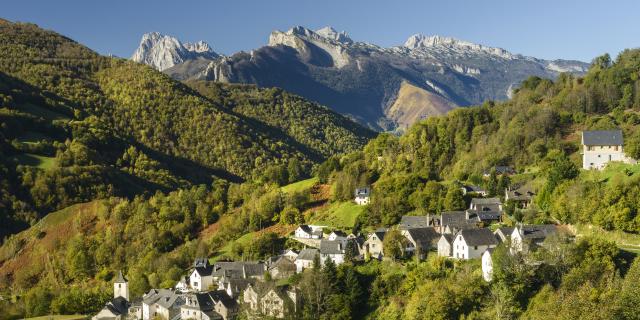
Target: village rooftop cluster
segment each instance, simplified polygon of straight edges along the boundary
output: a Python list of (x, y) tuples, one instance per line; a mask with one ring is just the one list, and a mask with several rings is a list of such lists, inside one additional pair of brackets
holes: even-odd
[[(250, 318), (270, 317), (282, 318), (299, 310), (301, 303), (299, 288), (289, 285), (276, 285), (275, 281), (288, 278), (307, 269), (324, 265), (329, 259), (336, 265), (355, 261), (382, 260), (386, 258), (385, 237), (391, 232), (399, 232), (403, 238), (401, 251), (406, 255), (422, 260), (430, 253), (456, 260), (481, 259), (483, 279), (491, 282), (493, 273), (492, 252), (501, 243), (506, 243), (511, 254), (523, 253), (544, 245), (546, 239), (553, 235), (570, 234), (563, 227), (549, 224), (504, 226), (501, 222), (506, 215), (500, 198), (487, 198), (488, 192), (480, 187), (471, 185), (462, 185), (461, 192), (473, 196), (467, 210), (445, 212), (435, 215), (403, 216), (399, 224), (388, 228), (379, 228), (365, 235), (342, 232), (329, 226), (311, 225), (299, 225), (290, 237), (304, 245), (304, 249), (298, 251), (289, 249), (264, 261), (227, 261), (211, 262), (206, 258), (197, 258), (188, 273), (171, 289), (152, 289), (140, 297), (129, 297), (128, 280), (120, 271), (115, 278), (113, 297), (93, 319), (197, 319), (201, 320), (234, 319), (243, 311)], [(583, 168), (601, 170), (611, 161), (636, 162), (624, 155), (622, 148), (622, 134), (620, 130), (583, 132)], [(509, 188), (504, 191), (504, 201), (512, 201), (520, 208), (528, 208), (536, 193), (528, 185), (515, 188)], [(360, 187), (354, 191), (354, 202), (359, 205), (368, 205), (371, 200), (371, 187)], [(510, 166), (498, 166), (494, 168), (496, 174), (509, 175), (515, 172)]]

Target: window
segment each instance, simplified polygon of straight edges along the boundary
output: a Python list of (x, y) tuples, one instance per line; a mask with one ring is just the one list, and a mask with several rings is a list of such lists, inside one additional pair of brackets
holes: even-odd
[(474, 246), (474, 250), (477, 250), (478, 248), (478, 246)]
[(618, 151), (618, 146), (615, 146), (614, 149), (616, 151)]

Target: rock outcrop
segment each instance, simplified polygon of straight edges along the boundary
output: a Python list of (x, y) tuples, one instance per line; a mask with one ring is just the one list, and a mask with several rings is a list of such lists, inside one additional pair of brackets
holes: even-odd
[(201, 58), (206, 59), (216, 59), (219, 55), (205, 42), (201, 41), (194, 43), (182, 43), (177, 39), (173, 37), (161, 34), (157, 32), (151, 32), (143, 35), (139, 46), (130, 59), (134, 61), (144, 63), (162, 71), (189, 60), (197, 59)]

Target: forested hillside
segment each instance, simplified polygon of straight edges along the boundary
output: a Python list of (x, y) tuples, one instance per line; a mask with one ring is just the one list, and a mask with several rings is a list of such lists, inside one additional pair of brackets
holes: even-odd
[[(455, 209), (443, 203), (449, 189), (455, 189), (458, 182), (485, 186), (495, 195), (503, 195), (505, 186), (531, 183), (539, 192), (536, 209), (529, 212), (529, 222), (537, 221), (594, 223), (606, 228), (636, 232), (640, 231), (639, 203), (631, 199), (636, 198), (640, 180), (635, 167), (621, 164), (601, 172), (578, 171), (581, 166), (580, 133), (584, 130), (597, 130), (621, 128), (624, 134), (626, 155), (640, 159), (640, 50), (626, 50), (613, 62), (606, 56), (598, 57), (584, 79), (563, 75), (555, 82), (531, 77), (518, 89), (513, 99), (503, 103), (486, 102), (483, 106), (451, 111), (447, 116), (431, 118), (415, 125), (400, 137), (384, 134), (373, 140), (359, 153), (326, 162), (318, 169), (325, 177), (334, 169), (335, 189), (341, 191), (336, 196), (340, 199), (348, 199), (355, 185), (374, 184), (374, 200), (362, 222), (366, 224), (389, 224), (397, 222), (401, 214), (415, 210), (429, 212)], [(494, 166), (512, 166), (518, 174), (502, 181), (495, 174), (484, 180), (483, 174), (489, 174)]]
[[(53, 32), (40, 29), (35, 25), (3, 21), (0, 25), (0, 140), (1, 163), (0, 238), (24, 228), (49, 212), (80, 202), (112, 196), (129, 196), (211, 183), (216, 178), (237, 182), (247, 179), (268, 182), (287, 183), (309, 175), (312, 166), (330, 155), (351, 152), (362, 147), (374, 133), (323, 107), (278, 90), (245, 89), (229, 86), (217, 86), (218, 91), (208, 91), (206, 97), (161, 73), (143, 65), (98, 55), (80, 44)], [(279, 118), (288, 120), (275, 122), (255, 114), (268, 114), (279, 109)]]
[[(584, 79), (563, 75), (555, 82), (533, 77), (524, 82), (511, 100), (501, 103), (488, 102), (481, 106), (455, 110), (445, 116), (431, 118), (413, 126), (401, 137), (384, 134), (371, 141), (362, 152), (329, 159), (315, 171), (319, 179), (332, 185), (332, 201), (346, 201), (352, 198), (353, 187), (372, 184), (372, 202), (358, 218), (356, 229), (389, 226), (398, 223), (402, 215), (423, 215), (467, 208), (469, 199), (460, 192), (460, 185), (478, 185), (488, 191), (489, 195), (504, 198), (505, 188), (527, 185), (536, 191), (533, 205), (524, 209), (517, 209), (513, 202), (506, 201), (507, 223), (587, 225), (590, 232), (583, 234), (580, 229), (576, 240), (559, 237), (534, 254), (521, 256), (508, 254), (502, 245), (492, 255), (495, 279), (488, 285), (480, 279), (477, 265), (450, 265), (434, 257), (416, 265), (409, 263), (399, 267), (392, 263), (377, 271), (369, 299), (374, 319), (638, 319), (633, 305), (638, 298), (633, 283), (638, 276), (640, 261), (631, 262), (638, 251), (640, 171), (637, 164), (612, 163), (602, 171), (582, 170), (580, 133), (584, 130), (623, 129), (626, 154), (637, 159), (640, 155), (640, 50), (626, 50), (614, 62), (606, 55), (596, 58)], [(496, 174), (495, 166), (511, 166), (516, 172), (511, 176)]]

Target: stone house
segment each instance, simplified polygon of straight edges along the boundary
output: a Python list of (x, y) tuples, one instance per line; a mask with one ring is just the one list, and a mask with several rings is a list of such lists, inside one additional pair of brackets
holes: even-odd
[(369, 254), (371, 258), (380, 259), (384, 256), (383, 244), (383, 240), (386, 233), (389, 230), (385, 228), (379, 228), (374, 232), (369, 235), (363, 245), (365, 254)]

